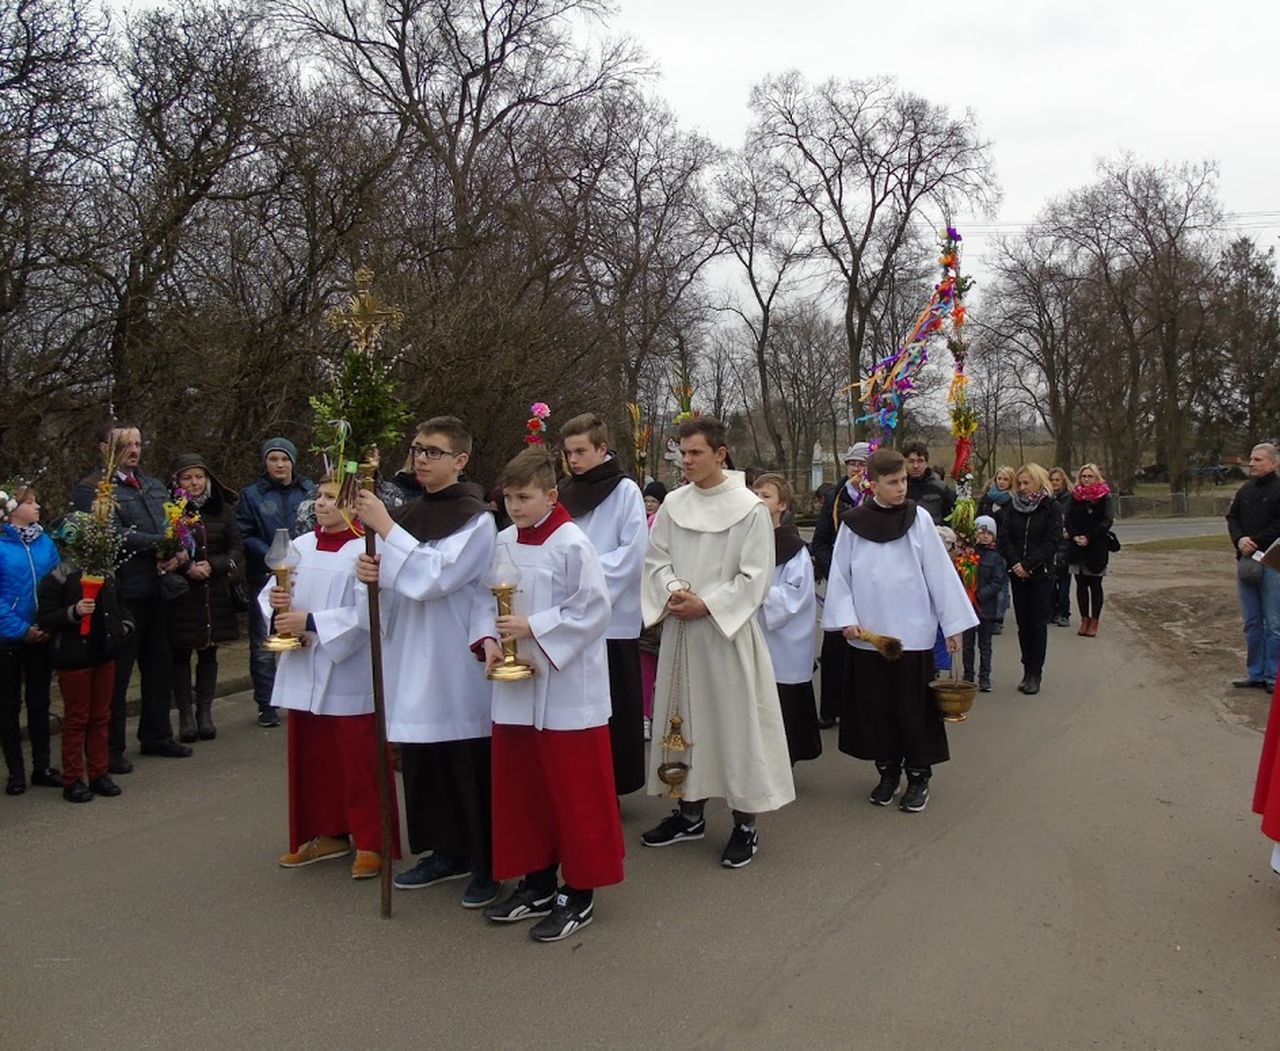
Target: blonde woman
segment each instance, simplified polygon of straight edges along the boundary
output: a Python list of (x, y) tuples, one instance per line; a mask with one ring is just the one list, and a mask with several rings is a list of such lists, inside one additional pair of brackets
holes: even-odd
[(1082, 621), (1078, 634), (1087, 637), (1096, 637), (1103, 601), (1102, 579), (1106, 572), (1109, 559), (1109, 536), (1114, 520), (1114, 504), (1110, 490), (1098, 465), (1090, 463), (1079, 468), (1065, 524), (1068, 559), (1076, 575), (1077, 600)]
[(1047, 471), (1039, 464), (1029, 463), (1019, 468), (1015, 476), (1015, 489), (998, 534), (1000, 548), (1009, 568), (1013, 603), (1017, 623), (1024, 677), (1017, 689), (1027, 695), (1037, 694), (1040, 689), (1047, 644), (1047, 627), (1052, 609), (1054, 585), (1054, 562), (1063, 536), (1063, 518), (1053, 495)]
[[(1067, 558), (1066, 537), (1064, 532), (1063, 542), (1060, 546), (1055, 566), (1055, 587), (1050, 623), (1059, 626), (1070, 626), (1070, 600), (1071, 578), (1070, 565)], [(1065, 521), (1071, 502), (1072, 482), (1067, 472), (1061, 467), (1055, 466), (1048, 472), (1054, 499), (1057, 503)]]

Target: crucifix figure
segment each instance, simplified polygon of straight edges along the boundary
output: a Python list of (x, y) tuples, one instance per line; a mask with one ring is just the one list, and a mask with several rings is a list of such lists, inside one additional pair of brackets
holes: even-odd
[(344, 308), (333, 308), (328, 315), (329, 326), (336, 331), (346, 330), (355, 349), (362, 354), (370, 354), (379, 341), (384, 328), (396, 329), (403, 323), (404, 313), (399, 307), (386, 305), (371, 291), (374, 275), (373, 271), (363, 265), (355, 273), (356, 291), (348, 297), (348, 305)]

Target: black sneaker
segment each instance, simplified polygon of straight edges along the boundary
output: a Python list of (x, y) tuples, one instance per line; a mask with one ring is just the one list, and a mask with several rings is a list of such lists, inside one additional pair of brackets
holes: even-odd
[(276, 708), (268, 705), (260, 709), (257, 718), (257, 726), (264, 728), (273, 728), (278, 727), (282, 724)]
[(690, 820), (678, 809), (674, 809), (672, 813), (655, 827), (643, 833), (641, 837), (642, 844), (649, 847), (662, 847), (683, 841), (701, 840), (705, 834), (705, 819)]
[(758, 834), (755, 827), (737, 823), (721, 856), (721, 865), (730, 868), (741, 868), (749, 864), (758, 850)]
[(117, 755), (111, 755), (109, 759), (108, 769), (110, 774), (123, 775), (133, 772), (134, 768), (132, 763), (124, 752)]
[(104, 775), (88, 781), (88, 787), (93, 794), (108, 797), (116, 797), (122, 794), (122, 790), (115, 783), (109, 775)]
[(433, 853), (423, 857), (410, 869), (396, 875), (393, 880), (393, 884), (397, 889), (406, 890), (425, 888), (448, 880), (464, 878), (471, 874), (471, 866), (469, 862)]
[(528, 885), (523, 879), (512, 894), (505, 901), (488, 906), (484, 910), (484, 916), (492, 922), (515, 922), (536, 917), (548, 916), (552, 911), (552, 906), (556, 896), (555, 891), (547, 892), (539, 892)]
[(900, 800), (900, 810), (913, 813), (924, 811), (929, 797), (928, 779), (922, 779), (918, 780), (909, 778), (907, 787)]
[(530, 936), (533, 940), (541, 942), (555, 942), (568, 937), (592, 922), (593, 916), (593, 900), (575, 904), (567, 893), (561, 891), (556, 894), (550, 912), (530, 929)]
[(878, 806), (887, 806), (891, 803), (899, 788), (901, 777), (901, 769), (880, 770), (881, 779), (869, 795), (869, 802)]

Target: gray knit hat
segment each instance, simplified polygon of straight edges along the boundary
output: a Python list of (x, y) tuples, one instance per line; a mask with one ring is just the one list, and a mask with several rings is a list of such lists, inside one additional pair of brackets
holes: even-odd
[(289, 439), (282, 437), (273, 437), (264, 442), (261, 449), (261, 458), (265, 462), (267, 455), (273, 451), (280, 451), (285, 453), (296, 466), (298, 458), (297, 446)]

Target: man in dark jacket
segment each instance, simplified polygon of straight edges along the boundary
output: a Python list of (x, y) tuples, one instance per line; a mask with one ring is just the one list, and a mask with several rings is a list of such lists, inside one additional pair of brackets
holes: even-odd
[[(847, 449), (844, 458), (846, 481), (833, 489), (826, 498), (819, 514), (810, 548), (815, 564), (816, 580), (825, 580), (829, 571), (832, 554), (842, 515), (860, 504), (865, 494), (865, 467), (871, 451), (868, 442), (858, 442)], [(820, 682), (819, 724), (825, 730), (835, 725), (846, 688), (849, 645), (839, 630), (824, 633), (819, 665), (822, 671)]]
[(929, 469), (929, 450), (923, 442), (911, 442), (906, 445), (903, 452), (906, 459), (908, 479), (908, 498), (927, 510), (937, 525), (943, 525), (953, 509), (956, 501), (955, 492), (942, 481)]
[(1264, 551), (1280, 537), (1280, 455), (1275, 444), (1263, 443), (1252, 449), (1249, 461), (1249, 479), (1238, 490), (1226, 516), (1230, 537), (1236, 549), (1238, 590), (1247, 645), (1247, 677), (1233, 681), (1233, 686), (1274, 688), (1280, 656), (1280, 575), (1251, 558), (1256, 551)]
[[(135, 626), (116, 652), (114, 689), (109, 736), (109, 772), (117, 775), (132, 772), (132, 764), (126, 754), (127, 695), (135, 662), (141, 676), (141, 707), (137, 735), (143, 754), (165, 757), (189, 757), (193, 750), (175, 741), (169, 714), (171, 693), (170, 662), (166, 618), (160, 586), (161, 574), (180, 568), (187, 558), (185, 551), (167, 562), (157, 559), (157, 546), (167, 533), (164, 504), (170, 495), (162, 482), (138, 470), (143, 445), (140, 429), (130, 424), (117, 424), (106, 434), (115, 449), (113, 484), (116, 503), (116, 522), (124, 537), (123, 545), (128, 557), (117, 570), (115, 587)], [(101, 471), (83, 478), (73, 489), (72, 504), (79, 511), (90, 512)]]
[(265, 471), (258, 481), (243, 490), (236, 512), (236, 517), (246, 557), (246, 577), (251, 599), (249, 615), (250, 637), (250, 669), (258, 713), (258, 725), (265, 727), (275, 727), (281, 724), (276, 709), (270, 703), (275, 674), (275, 656), (263, 646), (267, 633), (267, 625), (258, 608), (257, 596), (271, 575), (264, 560), (277, 530), (283, 528), (292, 534), (299, 507), (315, 489), (314, 482), (296, 475), (297, 448), (292, 441), (282, 437), (273, 437), (263, 443), (261, 453)]

